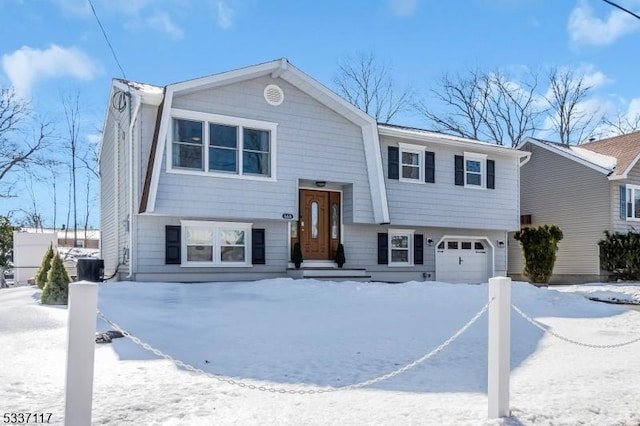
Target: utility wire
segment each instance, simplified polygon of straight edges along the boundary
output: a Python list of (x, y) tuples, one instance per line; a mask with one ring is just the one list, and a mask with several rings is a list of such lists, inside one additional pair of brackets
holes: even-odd
[(100, 20), (93, 5), (92, 0), (87, 0), (92, 10), (94, 16), (100, 28), (108, 46), (122, 74), (124, 79), (127, 80), (126, 75), (123, 68), (120, 63), (113, 47), (110, 42), (110, 41)]
[(640, 19), (640, 15), (637, 14), (615, 3), (609, 0), (602, 0), (605, 2), (627, 13), (633, 16), (638, 19)]

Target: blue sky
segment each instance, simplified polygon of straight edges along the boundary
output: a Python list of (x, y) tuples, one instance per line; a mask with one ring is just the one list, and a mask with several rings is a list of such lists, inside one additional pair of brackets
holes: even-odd
[[(548, 66), (569, 67), (581, 71), (593, 87), (592, 95), (583, 108), (597, 108), (625, 113), (640, 113), (640, 87), (637, 76), (640, 69), (640, 21), (600, 0), (474, 0), (454, 1), (424, 0), (296, 0), (92, 0), (127, 79), (158, 86), (285, 57), (297, 67), (330, 88), (336, 72), (338, 60), (346, 55), (372, 52), (379, 60), (389, 63), (398, 86), (412, 85), (423, 100), (429, 102), (429, 90), (443, 73), (462, 73), (474, 67), (487, 71), (499, 68), (515, 75)], [(79, 93), (82, 110), (81, 142), (90, 143), (99, 139), (111, 78), (123, 77), (93, 15), (88, 0), (4, 0), (0, 2), (1, 52), (0, 86), (11, 87), (32, 100), (34, 112), (53, 121), (59, 134), (65, 133), (60, 98), (67, 93)], [(35, 192), (49, 226), (53, 217), (50, 185), (35, 183)], [(0, 200), (0, 215), (12, 210), (28, 209), (32, 202), (25, 187), (16, 200)], [(428, 127), (419, 116), (405, 115), (395, 120), (399, 124)], [(60, 177), (58, 203), (66, 205), (67, 191), (64, 175)], [(640, 0), (618, 0), (620, 4), (640, 14)], [(99, 211), (97, 204), (92, 210), (90, 223), (97, 227)], [(66, 215), (66, 207), (58, 207), (58, 218)]]

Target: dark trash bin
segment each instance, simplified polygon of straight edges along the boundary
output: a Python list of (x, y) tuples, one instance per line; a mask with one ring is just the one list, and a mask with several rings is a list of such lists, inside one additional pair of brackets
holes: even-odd
[(76, 270), (77, 274), (77, 280), (79, 281), (102, 282), (104, 274), (104, 259), (81, 258), (77, 260)]

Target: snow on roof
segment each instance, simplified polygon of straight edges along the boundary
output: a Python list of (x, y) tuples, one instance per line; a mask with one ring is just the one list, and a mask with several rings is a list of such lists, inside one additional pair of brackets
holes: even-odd
[(145, 93), (154, 94), (162, 94), (164, 89), (163, 87), (153, 85), (149, 84), (136, 82), (127, 80), (119, 79), (115, 79), (118, 81), (134, 89)]
[(569, 146), (539, 139), (532, 139), (538, 142), (576, 158), (576, 159), (581, 160), (611, 172), (616, 168), (617, 160), (616, 158), (608, 155), (600, 154), (590, 150), (576, 146)]

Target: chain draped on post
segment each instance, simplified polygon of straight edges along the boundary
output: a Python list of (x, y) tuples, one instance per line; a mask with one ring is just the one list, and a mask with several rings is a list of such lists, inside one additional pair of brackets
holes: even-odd
[(549, 327), (542, 324), (526, 314), (520, 309), (516, 305), (512, 304), (512, 308), (527, 321), (544, 332), (549, 334), (557, 338), (566, 342), (580, 346), (599, 349), (604, 349), (617, 348), (633, 344), (640, 341), (640, 337), (634, 339), (626, 342), (615, 344), (602, 345), (586, 343), (580, 342), (561, 335), (551, 330)]
[(138, 345), (158, 356), (172, 362), (177, 366), (185, 369), (194, 373), (198, 373), (227, 384), (233, 385), (248, 389), (274, 393), (289, 394), (318, 394), (362, 388), (388, 379), (403, 373), (431, 358), (443, 350), (454, 341), (476, 322), (488, 309), (493, 299), (490, 299), (468, 322), (449, 338), (437, 347), (425, 355), (410, 363), (387, 374), (371, 379), (353, 384), (340, 387), (330, 387), (317, 389), (299, 390), (263, 386), (259, 386), (249, 383), (245, 383), (218, 375), (210, 373), (174, 358), (134, 336), (107, 318), (99, 310), (97, 313), (98, 317)]

